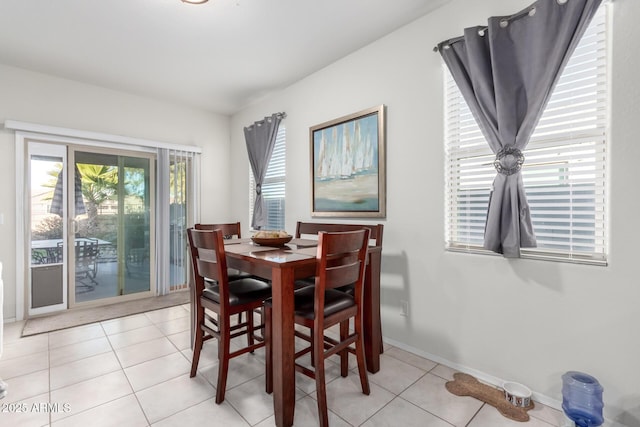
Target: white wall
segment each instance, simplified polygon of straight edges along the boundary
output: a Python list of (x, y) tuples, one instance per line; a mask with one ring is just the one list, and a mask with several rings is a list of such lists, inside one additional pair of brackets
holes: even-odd
[[(231, 126), (232, 160), (235, 165), (247, 164), (242, 127), (276, 111), (287, 111), (287, 229), (293, 232), (296, 220), (310, 220), (309, 127), (381, 103), (387, 104), (387, 214), (382, 272), (382, 287), (384, 336), (399, 344), (492, 379), (512, 379), (530, 386), (538, 397), (557, 406), (561, 400), (561, 375), (568, 370), (582, 370), (598, 378), (604, 387), (605, 415), (625, 425), (640, 426), (640, 342), (639, 338), (640, 265), (635, 244), (640, 240), (639, 213), (640, 147), (638, 143), (640, 108), (640, 83), (636, 77), (640, 62), (640, 27), (635, 20), (640, 14), (640, 3), (636, 0), (615, 0), (613, 11), (612, 103), (609, 204), (610, 226), (609, 267), (597, 267), (444, 252), (444, 210), (442, 76), (440, 56), (431, 51), (436, 42), (462, 34), (463, 27), (484, 23), (490, 15), (511, 14), (530, 4), (531, 0), (457, 0), (232, 117)], [(231, 169), (234, 216), (246, 218), (248, 167)], [(399, 300), (411, 301), (410, 317), (400, 317)]]
[[(228, 216), (227, 202), (231, 199), (226, 180), (229, 173), (229, 117), (149, 99), (0, 65), (0, 124), (9, 119), (42, 124), (186, 145), (196, 145), (202, 147), (202, 220)], [(4, 224), (0, 226), (0, 259), (4, 266), (4, 315), (7, 320), (16, 317), (15, 224), (15, 153), (14, 132), (0, 127), (0, 157), (5, 162), (0, 169), (0, 213), (4, 215)], [(217, 203), (209, 196), (215, 192)]]

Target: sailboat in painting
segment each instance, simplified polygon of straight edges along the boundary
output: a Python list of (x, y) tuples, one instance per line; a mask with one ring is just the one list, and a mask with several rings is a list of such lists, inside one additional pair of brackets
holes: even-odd
[(314, 149), (314, 205), (324, 207), (330, 211), (374, 211), (378, 209), (378, 137), (377, 118), (374, 114), (318, 130), (313, 133)]
[(315, 180), (324, 181), (335, 179), (348, 179), (360, 174), (373, 173), (377, 172), (376, 157), (374, 153), (375, 146), (371, 142), (371, 135), (367, 134), (363, 139), (360, 129), (360, 125), (357, 121), (354, 125), (354, 131), (349, 132), (349, 126), (342, 125), (342, 133), (338, 139), (339, 131), (335, 128), (331, 129), (332, 135), (329, 142), (325, 131), (321, 132), (317, 144), (317, 154), (315, 158)]

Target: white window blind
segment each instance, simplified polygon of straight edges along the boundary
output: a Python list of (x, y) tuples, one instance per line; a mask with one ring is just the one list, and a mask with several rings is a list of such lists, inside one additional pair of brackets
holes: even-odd
[(189, 219), (193, 216), (190, 212), (196, 208), (193, 191), (189, 191), (192, 187), (194, 162), (195, 153), (175, 150), (169, 150), (169, 202), (170, 250), (169, 265), (171, 290), (186, 289), (188, 282), (186, 263), (188, 259), (186, 230), (191, 225)]
[[(608, 99), (606, 20), (607, 4), (603, 3), (566, 67), (538, 124), (524, 153), (526, 159), (522, 172), (538, 248), (522, 250), (522, 256), (527, 257), (598, 264), (606, 264), (606, 170)], [(493, 164), (495, 158), (452, 77), (445, 66), (446, 224), (446, 245), (449, 250), (482, 251), (486, 214), (492, 182), (496, 174)]]
[(158, 290), (161, 295), (188, 287), (188, 262), (186, 230), (196, 222), (196, 212), (200, 212), (197, 187), (197, 178), (199, 171), (199, 153), (186, 150), (178, 150), (166, 148), (158, 148), (158, 169), (156, 232), (156, 250), (158, 254), (158, 259), (165, 260), (156, 264), (157, 272)]
[[(285, 227), (285, 175), (286, 171), (285, 167), (286, 153), (286, 130), (282, 121), (279, 126), (275, 144), (264, 181), (262, 185), (262, 194), (267, 214), (267, 225), (262, 229), (275, 230), (283, 230)], [(255, 180), (252, 172), (250, 170), (250, 210), (249, 214), (250, 222), (253, 215), (254, 204), (255, 200)]]

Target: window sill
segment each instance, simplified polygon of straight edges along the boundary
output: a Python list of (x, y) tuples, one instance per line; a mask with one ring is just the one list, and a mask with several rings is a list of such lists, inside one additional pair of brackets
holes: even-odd
[[(588, 265), (605, 267), (609, 265), (605, 255), (597, 256), (581, 255), (531, 249), (521, 249), (521, 259), (527, 259), (567, 263)], [(461, 245), (459, 244), (446, 246), (446, 251), (479, 255), (497, 256), (501, 257), (501, 255), (482, 248), (478, 246)]]

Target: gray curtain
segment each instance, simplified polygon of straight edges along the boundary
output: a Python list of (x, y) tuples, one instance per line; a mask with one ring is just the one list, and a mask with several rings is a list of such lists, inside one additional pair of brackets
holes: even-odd
[(437, 47), (496, 157), (494, 164), (498, 173), (494, 181), (487, 214), (484, 247), (507, 257), (520, 257), (520, 248), (535, 247), (536, 242), (520, 169), (525, 159), (522, 154), (562, 71), (600, 4), (602, 0), (539, 0), (515, 15), (489, 18), (488, 26), (465, 28), (464, 36), (440, 42)]
[(286, 115), (283, 113), (275, 113), (273, 115), (244, 128), (244, 132), (249, 160), (256, 184), (256, 190), (253, 215), (251, 225), (253, 229), (260, 229), (267, 224), (267, 219), (261, 190), (275, 143), (279, 125), (281, 121)]

